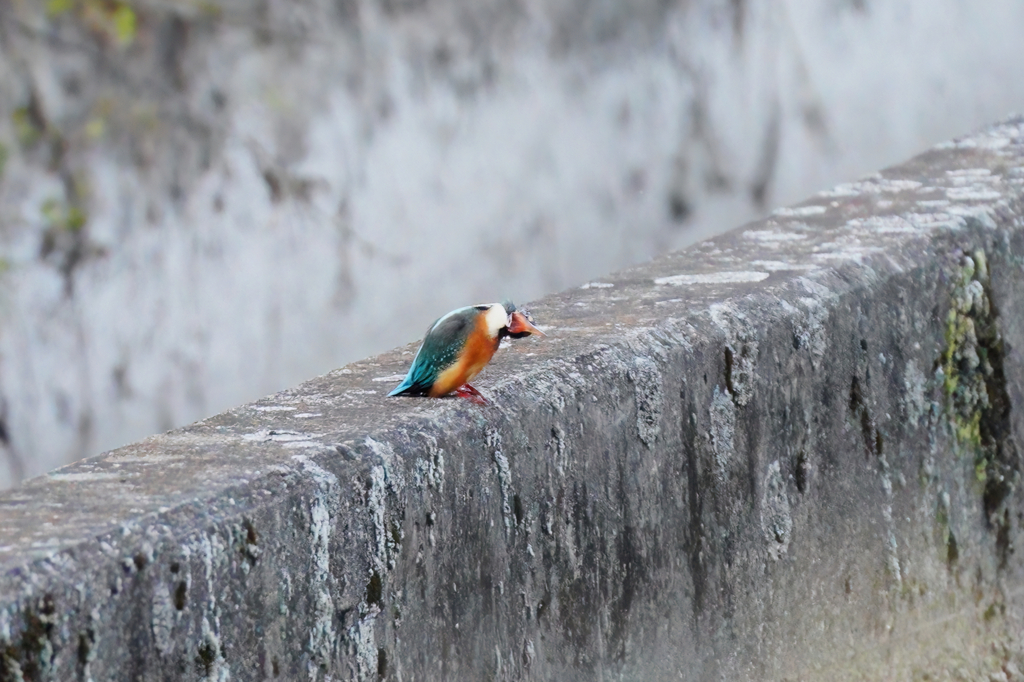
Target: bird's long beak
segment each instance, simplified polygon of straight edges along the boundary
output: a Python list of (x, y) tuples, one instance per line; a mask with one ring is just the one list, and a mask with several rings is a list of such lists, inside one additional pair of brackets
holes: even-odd
[(509, 335), (520, 335), (531, 334), (541, 336), (545, 336), (545, 334), (532, 324), (522, 313), (517, 311), (512, 313), (510, 322), (508, 328)]

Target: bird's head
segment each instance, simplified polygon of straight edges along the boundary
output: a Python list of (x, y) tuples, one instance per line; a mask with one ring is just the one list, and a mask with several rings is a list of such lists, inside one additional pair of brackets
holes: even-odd
[(514, 338), (521, 338), (531, 335), (545, 336), (542, 332), (533, 325), (527, 314), (516, 309), (515, 305), (510, 300), (503, 303), (485, 304), (477, 307), (485, 321), (489, 335), (493, 338), (503, 338), (507, 336)]
[(499, 306), (506, 315), (505, 329), (504, 334), (513, 338), (523, 338), (530, 335), (544, 336), (544, 333), (534, 326), (528, 314), (524, 311), (519, 311), (511, 300), (506, 300)]

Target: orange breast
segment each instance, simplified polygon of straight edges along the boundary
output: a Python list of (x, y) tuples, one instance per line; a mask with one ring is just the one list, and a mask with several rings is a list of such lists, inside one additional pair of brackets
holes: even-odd
[(500, 342), (498, 338), (492, 338), (488, 335), (484, 315), (479, 315), (475, 327), (469, 336), (465, 347), (455, 363), (439, 375), (429, 392), (429, 397), (438, 397), (448, 394), (474, 378), (492, 358), (497, 349)]

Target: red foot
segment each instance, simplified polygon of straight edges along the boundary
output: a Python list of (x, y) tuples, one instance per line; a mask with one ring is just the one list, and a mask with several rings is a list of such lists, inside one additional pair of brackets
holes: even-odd
[(467, 399), (475, 404), (485, 406), (489, 404), (485, 397), (469, 384), (467, 383), (455, 390), (455, 395)]

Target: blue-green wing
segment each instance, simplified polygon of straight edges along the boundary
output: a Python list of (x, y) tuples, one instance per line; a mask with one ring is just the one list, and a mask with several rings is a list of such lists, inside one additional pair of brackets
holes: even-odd
[(404, 380), (389, 395), (422, 395), (427, 394), (439, 375), (456, 361), (476, 323), (476, 318), (480, 311), (477, 307), (468, 307), (453, 311), (432, 324), (423, 341)]

